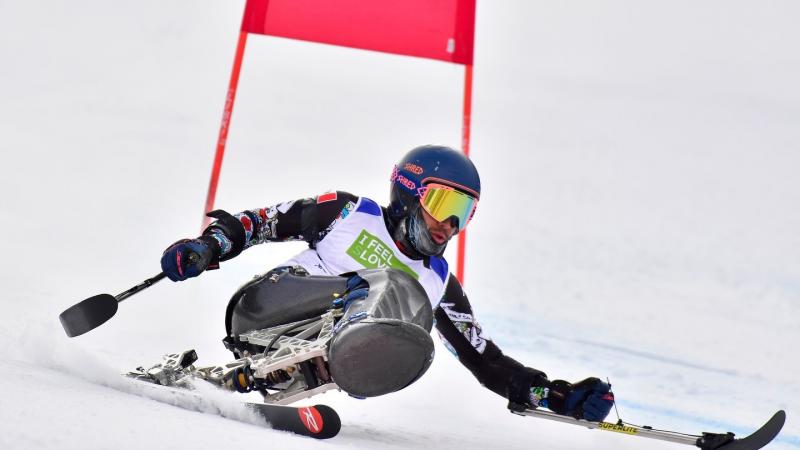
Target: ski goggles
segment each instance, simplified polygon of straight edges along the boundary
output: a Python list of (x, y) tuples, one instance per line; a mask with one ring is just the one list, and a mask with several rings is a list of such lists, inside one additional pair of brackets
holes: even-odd
[(429, 213), (435, 220), (442, 222), (454, 216), (458, 221), (458, 230), (460, 231), (464, 229), (474, 214), (477, 206), (478, 200), (474, 197), (446, 185), (435, 183), (430, 183), (425, 186), (424, 192), (420, 199), (420, 203), (423, 209)]

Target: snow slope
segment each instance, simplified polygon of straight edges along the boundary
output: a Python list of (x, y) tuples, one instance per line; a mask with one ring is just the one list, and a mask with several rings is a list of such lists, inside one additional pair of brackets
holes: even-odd
[[(779, 407), (790, 417), (774, 449), (800, 448), (800, 385), (795, 347), (800, 343), (800, 207), (800, 84), (798, 3), (790, 1), (479, 1), (472, 151), (486, 187), (471, 228), (466, 288), (485, 329), (508, 354), (557, 378), (610, 377), (625, 420), (690, 432), (719, 431), (750, 432)], [(679, 447), (508, 415), (503, 400), (479, 386), (440, 345), (431, 371), (411, 388), (393, 395), (361, 402), (333, 392), (318, 398), (341, 412), (342, 435), (323, 444), (151, 400), (117, 375), (132, 367), (157, 362), (163, 353), (195, 347), (204, 362), (229, 358), (220, 343), (225, 302), (240, 284), (303, 248), (299, 243), (253, 248), (221, 269), (180, 285), (164, 282), (124, 303), (111, 322), (78, 339), (65, 338), (56, 315), (75, 302), (100, 292), (116, 293), (158, 272), (159, 253), (172, 241), (197, 234), (243, 1), (160, 2), (149, 0), (128, 4), (86, 0), (79, 2), (0, 2), (0, 147), (2, 158), (0, 225), (5, 246), (1, 268), (0, 377), (0, 448), (119, 449), (278, 445), (282, 448), (431, 448), (666, 449)], [(386, 202), (389, 168), (405, 150), (428, 141), (459, 145), (463, 68), (432, 61), (256, 36), (250, 37), (216, 205), (236, 211), (341, 188)], [(237, 412), (238, 398), (221, 398), (218, 407)]]

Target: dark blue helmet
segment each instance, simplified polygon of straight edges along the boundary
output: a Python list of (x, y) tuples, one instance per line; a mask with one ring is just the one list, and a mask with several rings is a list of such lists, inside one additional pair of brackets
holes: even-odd
[(479, 175), (473, 163), (462, 153), (447, 146), (435, 145), (424, 145), (413, 149), (402, 158), (394, 168), (391, 177), (391, 189), (389, 210), (389, 216), (393, 223), (397, 224), (414, 211), (419, 204), (419, 200), (424, 191), (424, 185), (433, 182), (450, 186), (471, 196), (478, 200), (481, 188)]

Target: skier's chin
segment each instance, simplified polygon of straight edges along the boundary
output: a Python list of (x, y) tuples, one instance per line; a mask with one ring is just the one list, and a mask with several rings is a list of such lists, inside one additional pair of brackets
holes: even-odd
[(448, 239), (444, 233), (436, 232), (431, 232), (431, 236), (433, 240), (437, 245), (441, 245), (447, 242), (449, 240)]

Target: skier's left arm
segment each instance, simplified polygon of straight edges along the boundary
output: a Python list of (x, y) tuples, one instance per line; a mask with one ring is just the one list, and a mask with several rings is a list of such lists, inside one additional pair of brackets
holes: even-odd
[(544, 372), (524, 365), (503, 353), (499, 347), (487, 337), (475, 317), (468, 299), (457, 279), (451, 273), (443, 298), (435, 310), (436, 327), (445, 344), (485, 387), (509, 400), (509, 408), (517, 410), (529, 408), (546, 407), (557, 413), (598, 421), (604, 419), (613, 405), (613, 396), (608, 385), (597, 378), (588, 378), (578, 383), (572, 384), (562, 380), (549, 380)]

